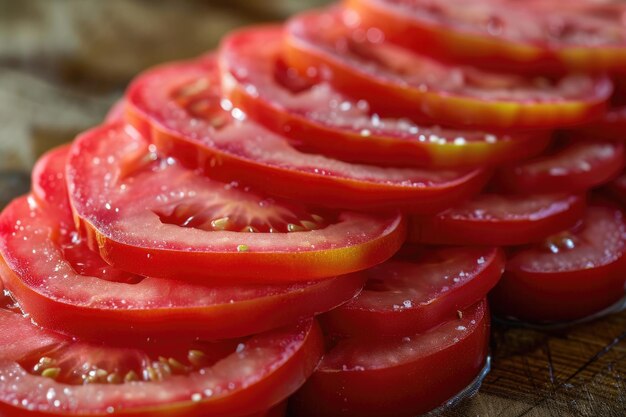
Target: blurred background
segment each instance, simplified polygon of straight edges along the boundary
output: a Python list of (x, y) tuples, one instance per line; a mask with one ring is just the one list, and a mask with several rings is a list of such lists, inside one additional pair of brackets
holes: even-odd
[(216, 47), (221, 37), (228, 31), (238, 26), (260, 22), (279, 21), (300, 10), (328, 3), (328, 0), (116, 0), (0, 0), (0, 207), (11, 196), (27, 188), (27, 174), (38, 155), (56, 145), (71, 140), (77, 133), (98, 123), (111, 105), (122, 93), (129, 80), (141, 70), (160, 62), (194, 56)]

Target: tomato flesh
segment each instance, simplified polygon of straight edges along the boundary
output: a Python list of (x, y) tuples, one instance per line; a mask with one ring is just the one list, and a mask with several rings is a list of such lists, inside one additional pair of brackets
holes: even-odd
[(436, 212), (478, 192), (490, 175), (484, 169), (438, 170), (419, 168), (393, 168), (349, 163), (320, 155), (299, 151), (284, 137), (276, 135), (247, 120), (245, 114), (229, 102), (221, 99), (217, 63), (213, 55), (196, 61), (169, 65), (146, 73), (134, 82), (127, 95), (130, 105), (130, 121), (141, 130), (149, 134), (156, 145), (163, 153), (174, 156), (192, 167), (201, 167), (210, 177), (226, 181), (236, 180), (272, 194), (320, 205), (357, 209), (397, 210), (402, 209), (418, 212)]
[(9, 413), (23, 413), (27, 410), (52, 415), (79, 415), (102, 416), (114, 413), (121, 416), (159, 415), (214, 416), (244, 415), (264, 411), (279, 403), (301, 385), (316, 366), (323, 351), (323, 342), (320, 331), (313, 320), (245, 339), (216, 342), (197, 341), (192, 344), (163, 343), (142, 345), (137, 347), (117, 347), (74, 340), (31, 324), (27, 317), (5, 310), (0, 310), (0, 402)]
[(382, 33), (373, 29), (365, 31), (354, 24), (353, 13), (332, 9), (330, 12), (314, 12), (297, 16), (288, 23), (285, 54), (287, 62), (304, 75), (314, 69), (341, 91), (367, 101), (373, 110), (385, 116), (392, 115), (456, 126), (469, 126), (491, 129), (551, 128), (583, 123), (602, 115), (612, 91), (612, 84), (608, 78), (573, 75), (550, 81), (543, 78), (527, 78), (506, 74), (486, 73), (474, 68), (450, 66), (385, 42)]
[(502, 168), (495, 177), (498, 184), (505, 190), (524, 194), (533, 193), (548, 193), (581, 192), (606, 183), (618, 175), (625, 168), (624, 143), (607, 140), (595, 139), (593, 140), (575, 140), (558, 149), (554, 153)]
[(551, 235), (574, 226), (584, 217), (585, 207), (585, 197), (581, 195), (550, 194), (529, 196), (482, 194), (458, 206), (434, 216), (414, 216), (411, 220), (409, 228), (409, 241), (415, 243), (466, 245), (492, 245), (503, 246), (520, 245), (539, 241)]
[(456, 317), (459, 312), (482, 300), (497, 283), (504, 269), (505, 256), (500, 249), (483, 247), (447, 247), (445, 248), (412, 248), (398, 257), (365, 271), (368, 280), (363, 291), (356, 297), (347, 303), (323, 315), (322, 322), (324, 329), (331, 334), (365, 337), (399, 336), (424, 332)]
[(325, 355), (320, 365), (302, 388), (293, 397), (290, 404), (295, 415), (305, 417), (313, 416), (390, 417), (415, 416), (433, 409), (442, 404), (471, 383), (483, 367), (488, 353), (489, 323), (489, 314), (486, 300), (463, 311), (462, 317), (442, 324), (438, 327), (422, 334), (368, 341), (356, 338), (342, 339)]
[(131, 127), (117, 124), (98, 127), (80, 136), (72, 145), (68, 159), (67, 176), (71, 205), (93, 248), (97, 248), (105, 261), (121, 269), (146, 276), (195, 281), (207, 283), (216, 278), (221, 282), (228, 278), (233, 283), (305, 282), (352, 272), (378, 264), (393, 255), (405, 239), (404, 219), (398, 214), (374, 215), (345, 212), (335, 213), (311, 210), (295, 203), (282, 202), (256, 193), (234, 182), (229, 184), (218, 182), (183, 167), (171, 157), (161, 158), (151, 151), (152, 146)]
[(583, 318), (611, 305), (623, 297), (626, 278), (626, 223), (621, 209), (608, 205), (593, 205), (588, 208), (582, 225), (572, 230), (550, 237), (542, 243), (526, 248), (522, 248), (509, 258), (503, 278), (492, 293), (492, 305), (498, 314), (533, 321), (563, 321)]
[(267, 26), (241, 30), (231, 35), (222, 42), (220, 57), (224, 93), (234, 105), (256, 121), (276, 133), (288, 136), (297, 148), (316, 150), (345, 161), (394, 166), (421, 166), (454, 167), (501, 163), (516, 159), (525, 159), (542, 151), (548, 144), (548, 136), (544, 134), (497, 134), (486, 132), (448, 129), (437, 126), (419, 126), (405, 118), (382, 118), (370, 110), (367, 102), (355, 100), (336, 90), (327, 82), (314, 82), (300, 76), (285, 65), (282, 55), (283, 27)]
[(623, 25), (624, 6), (616, 2), (574, 1), (553, 1), (481, 0), (470, 3), (460, 0), (347, 0), (347, 6), (357, 13), (363, 26), (372, 26), (383, 32), (388, 40), (419, 52), (436, 56), (442, 60), (465, 63), (500, 71), (536, 74), (560, 74), (570, 72), (624, 72), (626, 68), (626, 32)]

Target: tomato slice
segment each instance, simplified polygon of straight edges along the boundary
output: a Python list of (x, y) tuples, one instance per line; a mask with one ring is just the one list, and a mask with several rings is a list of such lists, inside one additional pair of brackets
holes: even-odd
[(130, 126), (119, 124), (101, 126), (80, 136), (73, 144), (68, 158), (67, 177), (72, 208), (90, 240), (91, 247), (97, 247), (103, 259), (121, 269), (147, 276), (205, 282), (230, 280), (234, 283), (308, 282), (312, 279), (326, 278), (367, 268), (388, 259), (403, 243), (405, 236), (404, 220), (399, 214), (375, 215), (346, 212), (333, 213), (277, 200), (253, 192), (235, 182), (227, 184), (211, 180), (195, 172), (184, 168), (173, 158), (160, 158), (150, 150), (154, 148)]
[(189, 344), (172, 342), (147, 344), (135, 347), (102, 345), (76, 340), (35, 326), (24, 316), (5, 310), (0, 310), (0, 403), (8, 415), (22, 415), (28, 411), (49, 415), (78, 415), (103, 416), (113, 414), (123, 416), (230, 416), (260, 413), (281, 402), (301, 385), (314, 369), (323, 353), (322, 334), (313, 320), (248, 338), (216, 342), (199, 341)]
[(489, 315), (486, 301), (482, 301), (476, 305), (463, 311), (462, 317), (448, 322), (423, 334), (374, 340), (351, 338), (342, 340), (325, 355), (320, 365), (302, 388), (295, 395), (290, 403), (295, 415), (302, 417), (316, 416), (393, 417), (415, 416), (433, 409), (442, 404), (471, 383), (483, 367), (488, 353)]
[(474, 68), (447, 65), (384, 41), (384, 36), (380, 30), (359, 28), (354, 13), (334, 9), (329, 12), (314, 12), (297, 16), (287, 24), (285, 60), (303, 75), (318, 72), (318, 77), (329, 81), (339, 90), (369, 102), (373, 111), (385, 116), (392, 115), (456, 126), (471, 126), (492, 129), (551, 128), (582, 123), (600, 116), (604, 111), (613, 88), (609, 78), (572, 75), (551, 81), (544, 78), (527, 78), (511, 75), (484, 72)]
[(443, 248), (411, 248), (400, 256), (366, 271), (367, 281), (364, 290), (354, 299), (322, 316), (322, 324), (329, 333), (345, 336), (373, 337), (410, 335), (424, 332), (446, 321), (456, 318), (459, 312), (482, 300), (497, 283), (504, 269), (505, 258), (501, 249), (484, 247), (445, 247)]
[(224, 93), (235, 106), (243, 110), (247, 115), (274, 132), (288, 136), (299, 149), (312, 149), (345, 161), (390, 165), (453, 167), (492, 164), (518, 159), (524, 159), (541, 152), (549, 142), (548, 134), (498, 134), (469, 130), (454, 130), (433, 126), (419, 126), (406, 118), (382, 118), (369, 110), (368, 102), (354, 100), (336, 90), (327, 82), (314, 82), (300, 76), (285, 65), (282, 55), (283, 29), (278, 26), (265, 26), (235, 32), (222, 42), (220, 57)]
[(243, 112), (221, 97), (219, 74), (215, 58), (210, 56), (199, 60), (164, 66), (143, 74), (133, 83), (127, 95), (131, 109), (130, 121), (142, 131), (150, 133), (155, 144), (163, 153), (174, 156), (192, 167), (200, 166), (213, 178), (228, 181), (236, 180), (269, 193), (318, 205), (349, 208), (358, 210), (375, 209), (395, 210), (402, 209), (418, 212), (437, 212), (478, 192), (490, 174), (483, 169), (463, 170), (436, 170), (420, 168), (394, 168), (355, 164), (297, 150), (286, 138), (272, 133), (247, 119)]
[(624, 168), (626, 161), (624, 154), (624, 143), (599, 139), (597, 140), (580, 140), (572, 141), (559, 148), (552, 154), (502, 168), (495, 177), (498, 184), (506, 190), (521, 193), (549, 193), (582, 192), (605, 183), (618, 175)]
[(372, 26), (385, 34), (386, 39), (416, 51), (436, 56), (447, 61), (467, 63), (496, 70), (538, 74), (560, 74), (566, 72), (597, 72), (612, 71), (623, 72), (626, 67), (626, 32), (623, 25), (624, 7), (617, 2), (593, 1), (553, 1), (481, 0), (470, 3), (460, 0), (347, 0), (348, 7), (357, 12), (363, 26)]
[(511, 256), (507, 263), (505, 274), (493, 293), (492, 304), (497, 314), (533, 321), (561, 321), (578, 319), (588, 316), (609, 306), (623, 297), (626, 278), (626, 223), (622, 211), (614, 206), (604, 205), (589, 206), (582, 226), (571, 231), (552, 236), (542, 243), (526, 248), (522, 248)]
[(622, 141), (626, 140), (626, 106), (620, 106), (609, 109), (603, 117), (596, 121), (585, 125), (577, 129), (579, 133), (587, 137), (616, 140)]
[(117, 100), (114, 104), (110, 109), (105, 117), (105, 123), (113, 123), (123, 121), (126, 109), (126, 103), (124, 98)]
[[(85, 240), (73, 228), (62, 171), (48, 175), (35, 175), (34, 187), (44, 203), (41, 208), (29, 198), (18, 199), (8, 206), (0, 216), (0, 274), (8, 290), (34, 322), (45, 327), (85, 338), (101, 340), (138, 339), (164, 334), (170, 337), (201, 337), (218, 339), (244, 336), (280, 327), (331, 309), (350, 299), (361, 290), (365, 279), (361, 274), (353, 274), (323, 281), (276, 285), (241, 286), (224, 284), (214, 287), (190, 284), (180, 281), (143, 277), (122, 271), (105, 263), (98, 254), (90, 251)], [(35, 172), (42, 173), (63, 167), (69, 149), (66, 145), (45, 155), (36, 166)], [(62, 202), (65, 211), (56, 217), (54, 205), (47, 202)], [(50, 182), (38, 183), (41, 179), (54, 179)]]
[(434, 216), (415, 216), (411, 219), (409, 229), (409, 241), (415, 243), (466, 245), (486, 245), (505, 246), (525, 244), (538, 241), (575, 225), (584, 217), (585, 207), (585, 197), (581, 195), (541, 195), (527, 196), (483, 194), (456, 207)]
[(608, 192), (615, 198), (623, 205), (626, 205), (626, 172), (622, 172), (621, 174), (607, 185)]

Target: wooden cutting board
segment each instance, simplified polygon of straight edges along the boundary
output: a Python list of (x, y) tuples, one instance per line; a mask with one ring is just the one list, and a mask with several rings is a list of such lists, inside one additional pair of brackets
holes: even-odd
[[(0, 207), (14, 196), (27, 191), (29, 171), (38, 155), (56, 145), (71, 140), (76, 133), (98, 123), (133, 75), (150, 65), (168, 60), (190, 57), (213, 48), (224, 33), (233, 27), (258, 21), (282, 18), (300, 8), (323, 2), (314, 0), (302, 1), (282, 0), (265, 2), (238, 0), (175, 1), (145, 0), (19, 0), (0, 0)], [(546, 332), (494, 325), (492, 342), (493, 368), (479, 395), (446, 414), (453, 416), (626, 416), (626, 312), (601, 320), (562, 331)]]

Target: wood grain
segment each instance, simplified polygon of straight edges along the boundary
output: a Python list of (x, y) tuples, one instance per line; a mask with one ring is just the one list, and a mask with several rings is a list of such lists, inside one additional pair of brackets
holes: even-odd
[[(263, 2), (239, 0), (192, 1), (128, 0), (0, 0), (0, 206), (28, 189), (28, 173), (37, 157), (47, 149), (72, 139), (76, 133), (97, 124), (134, 74), (155, 63), (194, 56), (215, 47), (219, 39), (226, 31), (239, 25), (282, 18), (299, 9), (324, 2), (312, 0), (298, 2), (285, 0)], [(445, 414), (455, 416), (626, 416), (626, 312), (595, 322), (556, 332), (547, 332), (494, 325), (492, 342), (493, 370), (487, 378), (479, 395)]]

